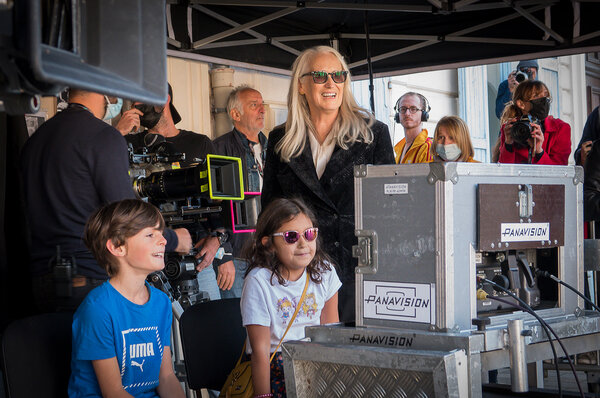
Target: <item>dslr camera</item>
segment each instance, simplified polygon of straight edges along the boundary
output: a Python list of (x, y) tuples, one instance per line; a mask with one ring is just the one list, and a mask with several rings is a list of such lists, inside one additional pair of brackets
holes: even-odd
[(519, 83), (521, 83), (526, 80), (531, 80), (533, 75), (533, 71), (529, 68), (521, 68), (521, 70), (519, 70), (515, 71), (515, 80)]
[(515, 142), (525, 146), (529, 146), (527, 140), (531, 138), (531, 134), (533, 130), (531, 123), (539, 124), (539, 121), (530, 115), (524, 115), (513, 124), (511, 130), (511, 134)]

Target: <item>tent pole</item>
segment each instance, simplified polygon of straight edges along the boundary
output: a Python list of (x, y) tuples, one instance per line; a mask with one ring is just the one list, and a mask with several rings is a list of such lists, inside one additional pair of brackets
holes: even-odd
[[(374, 116), (375, 112), (374, 90), (372, 66), (370, 48), (369, 24), (368, 21), (368, 12), (366, 9), (364, 12), (364, 22), (366, 38), (366, 51), (368, 68), (369, 80), (370, 104), (371, 111)], [(365, 0), (365, 4), (368, 2)]]

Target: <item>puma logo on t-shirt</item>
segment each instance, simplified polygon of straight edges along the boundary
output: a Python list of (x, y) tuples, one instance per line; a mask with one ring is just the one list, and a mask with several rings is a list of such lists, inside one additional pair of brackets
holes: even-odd
[(144, 359), (141, 364), (136, 361), (132, 360), (131, 362), (131, 366), (138, 366), (143, 373), (143, 365), (145, 361), (145, 359)]

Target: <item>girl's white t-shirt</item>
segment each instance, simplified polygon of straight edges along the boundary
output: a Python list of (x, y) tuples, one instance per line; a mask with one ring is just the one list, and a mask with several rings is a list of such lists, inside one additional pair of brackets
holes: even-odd
[[(254, 268), (245, 279), (241, 299), (241, 309), (243, 325), (258, 325), (270, 327), (271, 343), (271, 353), (275, 350), (288, 325), (289, 321), (293, 315), (304, 288), (307, 275), (306, 270), (297, 281), (286, 281), (286, 285), (280, 285), (274, 276), (271, 285), (271, 270), (264, 268)], [(332, 265), (331, 270), (322, 272), (322, 280), (319, 285), (310, 280), (304, 301), (284, 341), (298, 340), (305, 337), (305, 326), (320, 325), (320, 315), (326, 301), (333, 297), (340, 287), (341, 283)], [(248, 354), (252, 352), (249, 339), (246, 343), (246, 350)]]

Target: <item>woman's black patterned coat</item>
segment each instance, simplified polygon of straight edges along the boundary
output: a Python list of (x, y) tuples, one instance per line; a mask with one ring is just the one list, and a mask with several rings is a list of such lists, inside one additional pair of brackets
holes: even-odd
[(269, 135), (262, 194), (262, 204), (263, 208), (274, 199), (280, 197), (300, 197), (314, 211), (318, 221), (319, 233), (324, 250), (336, 263), (339, 276), (343, 284), (339, 292), (340, 321), (354, 321), (355, 308), (354, 303), (354, 272), (357, 262), (352, 256), (352, 246), (358, 244), (354, 232), (354, 166), (364, 164), (394, 164), (394, 157), (392, 145), (387, 125), (377, 121), (371, 128), (374, 136), (373, 142), (369, 145), (358, 142), (346, 150), (336, 146), (321, 178), (318, 179), (312, 157), (310, 145), (307, 137), (303, 152), (288, 163), (283, 162), (274, 149), (285, 133), (284, 127), (275, 128)]

